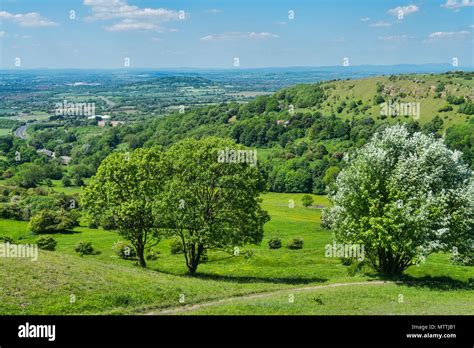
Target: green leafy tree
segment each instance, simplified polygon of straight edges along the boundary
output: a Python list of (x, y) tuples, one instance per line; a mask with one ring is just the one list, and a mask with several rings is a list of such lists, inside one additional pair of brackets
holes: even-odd
[(407, 268), (425, 259), (429, 254), (439, 251), (455, 251), (457, 256), (472, 260), (472, 247), (474, 228), (474, 213), (472, 209), (474, 202), (474, 187), (468, 166), (463, 163), (460, 153), (449, 150), (441, 140), (417, 132), (412, 135), (402, 126), (394, 126), (376, 134), (371, 141), (358, 151), (338, 177), (336, 184), (336, 191), (332, 197), (333, 207), (324, 212), (324, 224), (333, 228), (337, 242), (359, 244), (365, 245), (365, 257), (374, 268), (384, 274), (400, 274)]
[(41, 166), (34, 164), (26, 163), (21, 165), (17, 173), (14, 175), (13, 180), (15, 183), (17, 185), (24, 188), (32, 188), (37, 186), (39, 182), (45, 178), (44, 171)]
[(249, 163), (230, 163), (219, 160), (220, 151), (227, 149), (244, 150), (245, 148), (229, 140), (209, 137), (200, 140), (186, 139), (173, 146), (166, 154), (168, 170), (167, 174), (168, 180), (156, 208), (159, 221), (170, 234), (179, 238), (183, 245), (184, 255), (189, 273), (194, 275), (207, 249), (226, 249), (250, 243), (259, 243), (263, 236), (263, 226), (269, 219), (267, 212), (261, 209), (259, 196), (263, 189), (264, 184), (257, 167)]
[(458, 150), (462, 152), (464, 160), (471, 165), (471, 168), (474, 168), (474, 119), (469, 122), (469, 123), (454, 125), (447, 129), (446, 134), (445, 141), (448, 146), (452, 149)]
[(335, 182), (338, 175), (340, 171), (340, 168), (336, 166), (332, 166), (327, 169), (322, 180), (325, 185), (328, 186), (334, 182)]
[(146, 249), (156, 245), (159, 239), (159, 233), (156, 220), (153, 214), (153, 203), (160, 191), (163, 184), (162, 152), (155, 148), (149, 149), (138, 149), (131, 153), (113, 153), (104, 160), (84, 191), (82, 203), (85, 208), (93, 219), (111, 221), (121, 236), (134, 246), (140, 266), (147, 267), (144, 255)]

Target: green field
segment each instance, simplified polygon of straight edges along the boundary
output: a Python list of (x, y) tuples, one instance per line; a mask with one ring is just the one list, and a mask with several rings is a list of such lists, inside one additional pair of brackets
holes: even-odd
[[(115, 232), (78, 227), (73, 232), (53, 235), (59, 241), (55, 252), (41, 251), (37, 262), (26, 259), (0, 258), (0, 274), (2, 290), (0, 294), (0, 314), (158, 314), (164, 310), (187, 309), (189, 305), (205, 304), (182, 313), (189, 314), (431, 314), (474, 314), (473, 267), (451, 265), (448, 254), (432, 254), (425, 264), (409, 269), (401, 283), (365, 284), (381, 278), (367, 270), (353, 274), (349, 272), (350, 266), (344, 266), (338, 258), (325, 258), (324, 246), (331, 242), (331, 232), (320, 228), (321, 208), (330, 204), (324, 196), (315, 196), (314, 207), (304, 208), (301, 204), (301, 194), (286, 194), (268, 193), (263, 196), (263, 206), (272, 217), (265, 227), (265, 237), (261, 245), (246, 245), (240, 251), (253, 251), (252, 257), (235, 256), (222, 252), (210, 252), (208, 262), (199, 266), (197, 276), (187, 276), (183, 255), (171, 255), (168, 240), (162, 240), (156, 248), (160, 253), (157, 260), (148, 262), (148, 270), (141, 269), (135, 262), (119, 259), (111, 249), (114, 242), (121, 239)], [(19, 243), (32, 243), (37, 237), (29, 233), (27, 223), (0, 219), (0, 235), (10, 235)], [(90, 241), (101, 254), (80, 256), (73, 250), (78, 241)], [(304, 238), (304, 249), (292, 250), (285, 247), (288, 240), (295, 237)], [(269, 238), (276, 235), (282, 238), (283, 248), (269, 251), (267, 244)], [(360, 282), (364, 284), (301, 290), (301, 288)], [(260, 298), (244, 297), (252, 294), (266, 294)], [(207, 302), (225, 300), (206, 307)], [(289, 208), (289, 199), (294, 201), (294, 208)], [(403, 303), (399, 299), (399, 295), (403, 295)], [(288, 301), (291, 294), (294, 302)]]

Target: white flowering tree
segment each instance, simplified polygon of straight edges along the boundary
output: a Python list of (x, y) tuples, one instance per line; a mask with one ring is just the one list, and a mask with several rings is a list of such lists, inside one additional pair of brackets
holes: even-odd
[(333, 206), (324, 212), (324, 224), (333, 230), (336, 241), (340, 243), (356, 243), (365, 245), (365, 259), (380, 273), (393, 275), (400, 274), (409, 267), (422, 261), (431, 253), (439, 251), (447, 251), (452, 253), (454, 257), (467, 263), (472, 263), (473, 257), (472, 245), (474, 238), (474, 188), (471, 171), (462, 161), (460, 152), (448, 150), (443, 141), (420, 133), (411, 134), (402, 126), (393, 126), (375, 135), (371, 141), (348, 158), (348, 166), (339, 175), (336, 181), (336, 187), (331, 197)]

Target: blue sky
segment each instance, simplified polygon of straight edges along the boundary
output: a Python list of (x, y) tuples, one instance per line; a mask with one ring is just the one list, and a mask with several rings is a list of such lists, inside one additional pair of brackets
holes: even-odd
[[(185, 67), (208, 68), (234, 68), (234, 58), (238, 58), (240, 68), (303, 66), (329, 66), (342, 65), (345, 57), (350, 65), (372, 64), (377, 65), (441, 63), (452, 63), (454, 57), (460, 66), (473, 66), (474, 0), (409, 0), (405, 1), (375, 0), (176, 0), (169, 1), (131, 0), (1, 0), (0, 11), (0, 69), (15, 68), (15, 58), (21, 58), (21, 68), (123, 68), (128, 57), (131, 68), (162, 68)], [(71, 19), (70, 11), (74, 11), (75, 18)]]

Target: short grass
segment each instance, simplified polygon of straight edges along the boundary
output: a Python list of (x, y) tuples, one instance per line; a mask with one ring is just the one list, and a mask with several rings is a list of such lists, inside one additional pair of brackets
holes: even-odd
[(74, 186), (64, 187), (61, 180), (52, 180), (53, 185), (52, 188), (57, 192), (61, 192), (70, 195), (76, 194), (80, 194), (81, 192), (81, 187), (79, 186)]
[[(108, 313), (119, 314), (155, 312), (162, 308), (180, 306), (179, 295), (184, 293), (186, 305), (234, 296), (307, 286), (366, 281), (380, 278), (370, 271), (349, 275), (348, 269), (338, 258), (325, 258), (324, 247), (332, 241), (331, 232), (320, 228), (321, 209), (330, 204), (326, 197), (314, 196), (314, 206), (309, 208), (302, 207), (301, 200), (302, 194), (266, 193), (263, 197), (263, 206), (269, 213), (272, 219), (265, 227), (265, 235), (261, 245), (244, 245), (239, 256), (222, 252), (209, 252), (209, 262), (199, 265), (198, 274), (194, 277), (187, 276), (183, 254), (171, 255), (168, 240), (163, 239), (155, 249), (160, 252), (157, 260), (148, 262), (148, 270), (138, 268), (135, 261), (122, 260), (115, 255), (112, 249), (114, 242), (122, 238), (115, 232), (81, 226), (68, 233), (53, 235), (58, 244), (55, 252), (40, 251), (39, 261), (0, 258), (0, 314), (63, 314)], [(408, 286), (401, 292), (411, 304), (416, 315), (428, 310), (425, 299), (438, 300), (447, 305), (436, 307), (440, 314), (456, 313), (457, 304), (466, 302), (473, 294), (468, 282), (474, 278), (474, 268), (450, 264), (448, 255), (436, 254), (429, 257), (426, 263), (408, 270), (406, 279), (426, 286)], [(354, 285), (354, 294), (350, 294), (351, 289), (324, 290), (327, 314), (360, 314), (399, 313), (396, 305), (384, 303), (398, 294), (399, 285), (360, 289), (374, 292), (369, 296), (360, 296), (362, 302), (356, 309), (351, 299), (359, 287)], [(222, 313), (251, 314), (316, 314), (310, 311), (311, 297), (305, 300), (304, 293), (293, 303), (296, 307), (285, 306), (281, 297), (265, 299), (269, 304), (259, 307), (257, 303), (244, 304), (237, 309), (235, 304), (222, 305)], [(0, 219), (0, 235), (10, 235), (19, 243), (33, 243), (38, 237), (29, 233), (27, 222)], [(78, 241), (90, 241), (100, 254), (81, 257), (73, 250)], [(285, 245), (294, 237), (304, 238), (303, 250), (290, 250)], [(271, 251), (266, 244), (273, 235), (282, 238), (283, 248)], [(458, 313), (474, 312), (471, 307), (467, 306)], [(253, 256), (249, 258), (242, 256), (247, 251), (253, 251)], [(70, 294), (76, 296), (76, 302), (70, 303)], [(254, 306), (263, 309), (256, 312)], [(214, 308), (205, 309), (210, 311), (219, 310)]]
[[(377, 118), (380, 116), (380, 105), (374, 105), (374, 98), (377, 93), (377, 83), (383, 85), (386, 90), (385, 99), (404, 103), (415, 102), (420, 102), (420, 112), (419, 123), (425, 124), (438, 114), (443, 120), (445, 129), (452, 125), (467, 122), (470, 116), (458, 113), (459, 106), (453, 104), (453, 111), (439, 112), (440, 108), (447, 104), (446, 98), (447, 94), (468, 96), (473, 97), (474, 81), (456, 77), (450, 77), (446, 75), (414, 74), (398, 75), (395, 80), (390, 80), (388, 76), (372, 77), (348, 81), (344, 80), (323, 83), (324, 87), (331, 87), (326, 90), (327, 100), (316, 111), (320, 111), (324, 114), (334, 114), (346, 119), (351, 119), (355, 113), (347, 107), (351, 102), (361, 100), (363, 104), (358, 109), (368, 105), (368, 110), (361, 112), (361, 116)], [(412, 116), (399, 116), (393, 117), (389, 116), (387, 120), (392, 123), (397, 123), (401, 120), (406, 121), (410, 120)], [(440, 81), (447, 83), (442, 95), (439, 99), (435, 89)], [(341, 113), (337, 113), (337, 108), (344, 101), (347, 105)], [(400, 97), (403, 92), (405, 97)]]
[(390, 284), (382, 285), (359, 285), (318, 289), (313, 291), (295, 292), (290, 290), (283, 293), (262, 299), (244, 300), (235, 299), (230, 303), (217, 306), (204, 307), (184, 314), (205, 315), (244, 315), (251, 313), (258, 315), (277, 315), (282, 313), (292, 315), (432, 315), (472, 315), (474, 311), (474, 292), (463, 289), (440, 290), (435, 286), (414, 286)]

